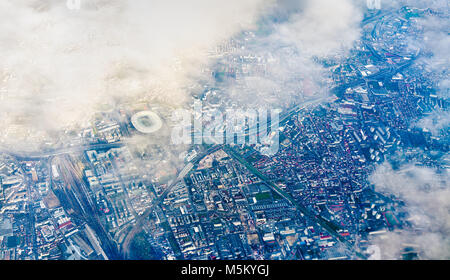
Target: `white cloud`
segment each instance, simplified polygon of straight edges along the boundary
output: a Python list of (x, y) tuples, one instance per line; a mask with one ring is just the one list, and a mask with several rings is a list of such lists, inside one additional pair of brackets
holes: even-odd
[(23, 131), (5, 138), (11, 142), (16, 142), (30, 133), (36, 136), (47, 131), (86, 122), (102, 103), (112, 105), (118, 102), (141, 99), (178, 106), (188, 98), (186, 87), (195, 82), (193, 77), (199, 75), (202, 66), (208, 63), (207, 50), (243, 29), (252, 27), (255, 21), (270, 1), (256, 0), (234, 0), (221, 2), (204, 0), (183, 1), (143, 0), (124, 1), (116, 0), (103, 0), (81, 1), (81, 10), (69, 10), (64, 1), (50, 0), (6, 0), (0, 2), (0, 52), (2, 56), (0, 63), (0, 133), (3, 137), (15, 129)]
[(387, 162), (377, 167), (376, 171), (371, 175), (370, 180), (375, 186), (377, 191), (386, 194), (394, 195), (405, 203), (406, 210), (409, 215), (408, 219), (413, 227), (403, 229), (400, 233), (396, 232), (390, 232), (381, 238), (377, 238), (371, 241), (381, 247), (382, 258), (393, 259), (400, 257), (400, 252), (405, 248), (406, 244), (412, 244), (418, 247), (420, 256), (426, 259), (450, 259), (450, 175), (447, 170), (438, 171), (437, 169), (417, 166), (412, 164), (404, 165), (398, 170), (394, 170)]
[[(266, 60), (266, 66), (263, 74), (256, 73), (245, 78), (241, 83), (234, 84), (229, 91), (229, 97), (240, 104), (258, 106), (285, 106), (300, 103), (303, 97), (322, 96), (326, 95), (332, 83), (329, 71), (314, 58), (332, 57), (338, 61), (344, 58), (360, 37), (361, 33), (360, 26), (363, 14), (363, 9), (358, 1), (346, 0), (339, 1), (327, 0), (306, 0), (302, 1), (280, 0), (274, 10), (270, 24), (266, 23), (263, 32), (253, 38), (249, 38), (245, 49), (235, 55), (252, 55)], [(243, 88), (252, 94), (243, 93)]]
[(338, 52), (344, 52), (349, 50), (360, 36), (360, 23), (363, 16), (361, 8), (354, 1), (350, 0), (334, 1), (336, 0), (315, 0), (313, 1), (306, 1), (301, 12), (292, 16), (288, 22), (279, 27), (279, 39), (286, 42), (292, 43), (297, 45), (299, 50), (309, 55), (316, 56), (326, 56)]
[(419, 59), (417, 63), (424, 66), (422, 72), (431, 80), (436, 83), (437, 93), (438, 97), (449, 98), (449, 93), (450, 75), (448, 71), (448, 66), (450, 63), (450, 57), (449, 53), (450, 47), (450, 36), (448, 32), (450, 28), (449, 14), (444, 15), (429, 15), (418, 20), (419, 25), (422, 29), (422, 34), (417, 38), (411, 39), (413, 44), (421, 47), (423, 55)]
[(448, 133), (450, 125), (450, 112), (448, 111), (440, 110), (436, 110), (431, 114), (418, 120), (416, 124), (415, 125), (421, 128), (425, 131), (430, 131), (433, 135), (438, 136), (442, 134)]
[[(183, 106), (189, 98), (189, 89), (196, 86), (203, 76), (202, 68), (211, 63), (206, 51), (243, 30), (253, 29), (261, 15), (266, 15), (270, 12), (288, 14), (285, 21), (273, 22), (273, 33), (260, 39), (250, 51), (270, 53), (273, 59), (268, 64), (267, 76), (253, 76), (246, 81), (250, 94), (242, 95), (244, 102), (255, 100), (254, 95), (259, 93), (258, 100), (268, 98), (275, 101), (294, 100), (305, 91), (322, 93), (326, 90), (322, 84), (327, 75), (322, 67), (312, 60), (312, 56), (343, 55), (359, 37), (359, 23), (363, 14), (356, 1), (308, 0), (299, 1), (281, 0), (241, 0), (221, 1), (199, 0), (186, 1), (178, 0), (135, 0), (131, 1), (111, 0), (101, 0), (81, 1), (81, 10), (70, 10), (64, 1), (54, 0), (9, 0), (0, 2), (0, 51), (2, 58), (0, 65), (0, 142), (7, 145), (20, 144), (22, 148), (43, 142), (63, 129), (87, 124), (99, 108), (114, 108), (117, 104), (143, 101), (161, 104), (167, 107)], [(288, 45), (294, 48), (294, 52), (286, 53), (283, 48)]]

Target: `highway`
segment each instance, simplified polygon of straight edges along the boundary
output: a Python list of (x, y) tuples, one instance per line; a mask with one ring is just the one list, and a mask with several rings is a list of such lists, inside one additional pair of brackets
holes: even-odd
[(129, 257), (131, 241), (132, 241), (135, 235), (139, 233), (142, 229), (143, 224), (149, 215), (154, 211), (157, 206), (161, 204), (177, 183), (181, 181), (191, 170), (194, 166), (194, 164), (201, 160), (205, 156), (221, 149), (224, 145), (218, 145), (214, 146), (199, 154), (189, 163), (185, 165), (183, 169), (179, 172), (177, 177), (164, 191), (161, 195), (151, 202), (151, 205), (141, 216), (137, 217), (136, 222), (133, 227), (127, 235), (122, 244), (121, 249), (122, 254), (125, 259)]
[(0, 146), (0, 153), (7, 154), (16, 158), (19, 160), (28, 161), (36, 161), (44, 159), (51, 157), (58, 156), (66, 154), (72, 154), (86, 151), (87, 150), (98, 150), (103, 149), (118, 148), (124, 146), (124, 143), (120, 142), (116, 142), (114, 143), (90, 144), (71, 147), (64, 147), (52, 150), (46, 151), (37, 151), (29, 152), (19, 151), (15, 151), (5, 147)]
[[(46, 151), (35, 151), (31, 152), (19, 151), (3, 146), (0, 146), (0, 153), (7, 154), (16, 158), (19, 160), (28, 161), (35, 161), (48, 158), (67, 154), (71, 154), (83, 152), (89, 150), (95, 150), (117, 148), (123, 147), (125, 143), (120, 141), (113, 143), (87, 144), (83, 145), (68, 147), (63, 147)], [(333, 97), (320, 97), (305, 101), (282, 114), (280, 118), (280, 123), (287, 119), (297, 112), (303, 109), (312, 105), (316, 105), (327, 101), (331, 101)], [(257, 125), (251, 128), (246, 130), (245, 136), (253, 135), (257, 134)], [(197, 134), (192, 133), (193, 137), (197, 137)], [(271, 128), (278, 124), (272, 124)], [(217, 143), (214, 139), (209, 139)]]
[(257, 169), (250, 164), (243, 158), (232, 148), (226, 145), (223, 149), (229, 155), (246, 167), (249, 171), (260, 179), (275, 192), (278, 194), (294, 206), (298, 210), (309, 219), (315, 223), (320, 226), (333, 236), (340, 242), (346, 246), (350, 251), (354, 252), (360, 258), (365, 259), (366, 257), (361, 253), (355, 250), (355, 246), (349, 241), (344, 237), (339, 234), (336, 230), (336, 225), (330, 222), (315, 214), (305, 207), (300, 204), (296, 201), (287, 193), (282, 190), (271, 181), (262, 173)]

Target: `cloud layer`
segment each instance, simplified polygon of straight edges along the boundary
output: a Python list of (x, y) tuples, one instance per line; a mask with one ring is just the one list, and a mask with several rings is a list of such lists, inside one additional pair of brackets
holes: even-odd
[(394, 170), (387, 162), (377, 167), (376, 171), (372, 174), (370, 180), (375, 186), (377, 191), (388, 195), (392, 195), (405, 202), (405, 208), (409, 216), (407, 220), (411, 223), (411, 227), (403, 229), (401, 232), (390, 232), (381, 238), (374, 239), (372, 242), (380, 246), (382, 257), (386, 259), (396, 259), (401, 257), (401, 252), (408, 246), (412, 245), (417, 248), (420, 257), (427, 259), (450, 259), (450, 175), (447, 170), (440, 170), (408, 164), (403, 165), (400, 169)]
[(304, 53), (311, 56), (326, 56), (341, 51), (345, 52), (352, 48), (354, 43), (360, 36), (360, 30), (359, 26), (363, 16), (361, 8), (357, 5), (355, 1), (347, 0), (342, 1), (324, 0), (318, 0), (314, 1), (305, 1), (301, 11), (291, 16), (287, 22), (279, 26), (277, 39), (283, 42), (295, 44)]
[(281, 107), (300, 103), (303, 97), (309, 98), (313, 96), (326, 95), (332, 82), (330, 78), (330, 72), (317, 60), (322, 58), (331, 57), (336, 61), (344, 59), (361, 35), (360, 23), (363, 17), (363, 8), (358, 1), (346, 0), (339, 1), (327, 0), (308, 0), (302, 1), (280, 0), (269, 15), (264, 18), (257, 32), (251, 36), (242, 36), (238, 38), (245, 47), (233, 54), (233, 59), (228, 59), (227, 63), (251, 57), (255, 60), (255, 64), (261, 63), (264, 67), (263, 71), (251, 71), (240, 81), (233, 84), (227, 91), (229, 98), (242, 106), (277, 106)]
[(139, 0), (128, 1), (110, 0), (81, 1), (81, 10), (69, 10), (64, 1), (52, 0), (9, 0), (0, 2), (0, 52), (2, 56), (0, 63), (0, 92), (1, 136), (12, 135), (5, 140), (19, 141), (18, 137), (35, 131), (35, 135), (73, 125), (86, 123), (102, 103), (112, 106), (120, 102), (140, 99), (178, 106), (188, 98), (187, 88), (201, 72), (202, 66), (208, 63), (207, 50), (243, 29), (251, 28), (258, 17), (270, 1), (254, 0), (235, 0), (222, 2), (202, 0), (185, 1)]

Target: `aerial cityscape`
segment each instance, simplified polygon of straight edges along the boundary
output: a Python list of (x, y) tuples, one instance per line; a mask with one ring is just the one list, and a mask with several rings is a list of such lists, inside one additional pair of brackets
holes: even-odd
[(448, 0), (115, 0), (1, 0), (0, 5), (0, 219), (0, 260), (429, 260), (450, 260), (450, 133), (449, 88), (450, 13)]

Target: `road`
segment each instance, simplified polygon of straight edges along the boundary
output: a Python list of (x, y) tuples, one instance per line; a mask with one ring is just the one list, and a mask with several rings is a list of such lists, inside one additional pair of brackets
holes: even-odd
[(35, 161), (66, 154), (71, 154), (83, 152), (87, 150), (98, 150), (103, 149), (118, 148), (124, 146), (124, 143), (120, 142), (116, 142), (114, 143), (90, 144), (83, 145), (72, 147), (65, 147), (47, 151), (39, 151), (31, 152), (15, 151), (5, 147), (0, 146), (0, 153), (7, 154), (16, 158), (19, 160), (28, 161)]
[(207, 155), (219, 150), (219, 149), (223, 148), (223, 145), (214, 146), (199, 154), (179, 172), (176, 179), (167, 187), (161, 195), (151, 202), (151, 206), (141, 215), (137, 217), (136, 222), (133, 227), (127, 235), (122, 244), (121, 249), (122, 256), (126, 259), (130, 256), (130, 248), (131, 242), (136, 234), (140, 232), (145, 221), (150, 214), (154, 211), (156, 207), (162, 203), (167, 196), (177, 184), (179, 182), (187, 175), (194, 166), (194, 164), (200, 160)]
[(350, 251), (354, 252), (360, 258), (365, 259), (365, 256), (359, 252), (355, 251), (355, 246), (349, 241), (344, 237), (339, 234), (336, 230), (336, 226), (332, 223), (315, 214), (305, 207), (300, 204), (296, 201), (287, 193), (282, 190), (265, 176), (264, 174), (254, 167), (243, 158), (232, 148), (226, 145), (223, 149), (229, 155), (246, 167), (249, 171), (260, 179), (275, 192), (281, 196), (299, 210), (302, 214), (315, 223), (320, 226), (333, 236), (340, 242), (346, 246)]
[[(71, 154), (83, 152), (89, 150), (95, 150), (117, 148), (124, 146), (126, 144), (120, 141), (113, 143), (87, 144), (78, 146), (68, 147), (63, 147), (46, 151), (34, 151), (32, 152), (16, 151), (4, 146), (0, 146), (0, 153), (11, 155), (19, 160), (30, 161), (34, 161), (67, 154)], [(332, 97), (320, 97), (318, 98), (310, 99), (284, 113), (280, 118), (280, 123), (287, 119), (298, 111), (307, 107), (313, 105), (328, 101), (332, 99)], [(257, 134), (257, 125), (251, 128), (246, 130), (245, 135), (246, 136)], [(197, 135), (193, 133), (194, 138)], [(216, 142), (213, 138), (212, 142)], [(271, 125), (275, 126), (276, 124)]]

